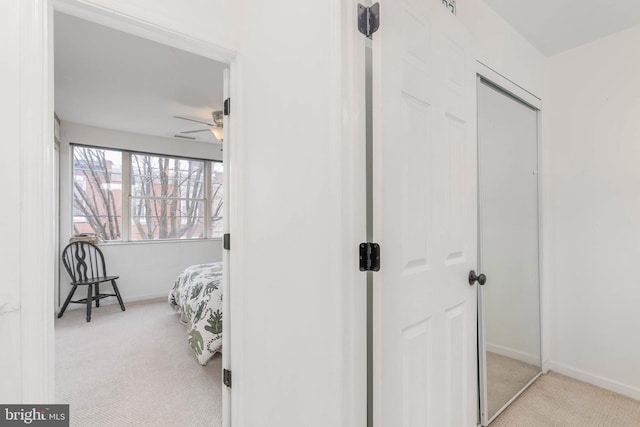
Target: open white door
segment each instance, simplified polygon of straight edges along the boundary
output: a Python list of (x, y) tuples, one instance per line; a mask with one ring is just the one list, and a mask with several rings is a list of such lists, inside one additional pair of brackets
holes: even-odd
[(477, 421), (477, 332), (476, 285), (470, 286), (467, 278), (470, 270), (476, 269), (477, 239), (477, 188), (475, 90), (475, 69), (469, 49), (470, 39), (454, 15), (439, 2), (383, 0), (380, 6), (380, 30), (373, 35), (374, 211), (374, 241), (381, 244), (381, 270), (374, 274), (374, 371), (374, 426), (379, 427), (408, 426), (475, 426)]

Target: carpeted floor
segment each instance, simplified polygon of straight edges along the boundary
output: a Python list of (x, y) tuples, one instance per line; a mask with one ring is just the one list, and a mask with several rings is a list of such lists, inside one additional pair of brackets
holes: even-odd
[(491, 352), (486, 352), (487, 372), (487, 383), (488, 407), (490, 416), (492, 416), (537, 375), (541, 371), (538, 367), (521, 361)]
[[(84, 309), (67, 311), (62, 319), (56, 319), (56, 398), (58, 403), (70, 403), (71, 426), (77, 427), (210, 426), (221, 426), (221, 358), (218, 354), (204, 367), (200, 366), (187, 343), (185, 326), (180, 323), (166, 301), (166, 299), (127, 304), (127, 311), (121, 312), (117, 304), (94, 309), (92, 322), (86, 324)], [(640, 402), (564, 376), (551, 372), (537, 380), (492, 423), (490, 427), (640, 427)]]
[(93, 309), (91, 323), (85, 323), (85, 309), (67, 311), (62, 318), (56, 320), (56, 399), (58, 403), (70, 403), (71, 426), (83, 427), (106, 426), (122, 427), (133, 426), (221, 426), (221, 358), (218, 353), (205, 367), (199, 365), (187, 341), (186, 328), (169, 306), (166, 299), (127, 304), (125, 313), (116, 304)]
[(491, 427), (625, 427), (640, 427), (640, 402), (613, 392), (552, 372), (538, 378), (532, 385), (501, 414), (491, 423)]

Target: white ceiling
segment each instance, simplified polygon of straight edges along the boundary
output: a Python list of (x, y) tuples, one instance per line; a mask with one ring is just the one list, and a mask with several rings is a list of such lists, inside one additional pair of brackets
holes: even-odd
[(634, 26), (640, 24), (640, 0), (483, 0), (545, 55), (550, 56)]
[[(222, 92), (224, 64), (67, 15), (56, 12), (54, 21), (55, 59), (55, 110), (60, 119), (101, 127), (157, 136), (170, 137), (179, 132), (206, 128), (205, 125), (178, 119), (172, 116), (182, 116), (211, 122), (211, 111), (222, 110), (223, 96)], [(483, 0), (544, 54), (550, 56), (630, 27), (640, 24), (640, 0)], [(218, 142), (210, 132), (192, 133), (199, 141)]]
[[(55, 112), (63, 120), (95, 126), (157, 136), (171, 137), (180, 131), (203, 129), (208, 126), (172, 117), (177, 116), (190, 117), (211, 123), (211, 111), (222, 110), (223, 98), (223, 71), (226, 66), (218, 62), (67, 15), (56, 12), (54, 20), (55, 66)], [(190, 134), (200, 141), (218, 142), (210, 132)]]

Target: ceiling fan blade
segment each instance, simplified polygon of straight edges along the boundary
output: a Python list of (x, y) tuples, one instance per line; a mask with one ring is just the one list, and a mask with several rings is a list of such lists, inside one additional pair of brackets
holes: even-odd
[(174, 137), (186, 139), (193, 140), (197, 139), (196, 138), (182, 135), (176, 134), (175, 133)]
[(190, 121), (205, 124), (209, 126), (214, 126), (214, 124), (199, 120), (187, 118), (185, 117), (176, 116), (172, 116), (175, 118)]
[(199, 130), (195, 130), (179, 132), (181, 134), (189, 133), (206, 132), (210, 132), (210, 129), (203, 129)]

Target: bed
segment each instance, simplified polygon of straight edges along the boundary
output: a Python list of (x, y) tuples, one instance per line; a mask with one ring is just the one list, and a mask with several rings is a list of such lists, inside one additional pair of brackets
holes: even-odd
[(168, 296), (169, 303), (174, 310), (180, 314), (180, 320), (188, 326), (187, 339), (196, 356), (199, 363), (204, 366), (214, 354), (221, 351), (222, 341), (222, 324), (223, 320), (222, 309), (222, 262), (205, 264), (193, 265), (185, 269), (177, 278)]

